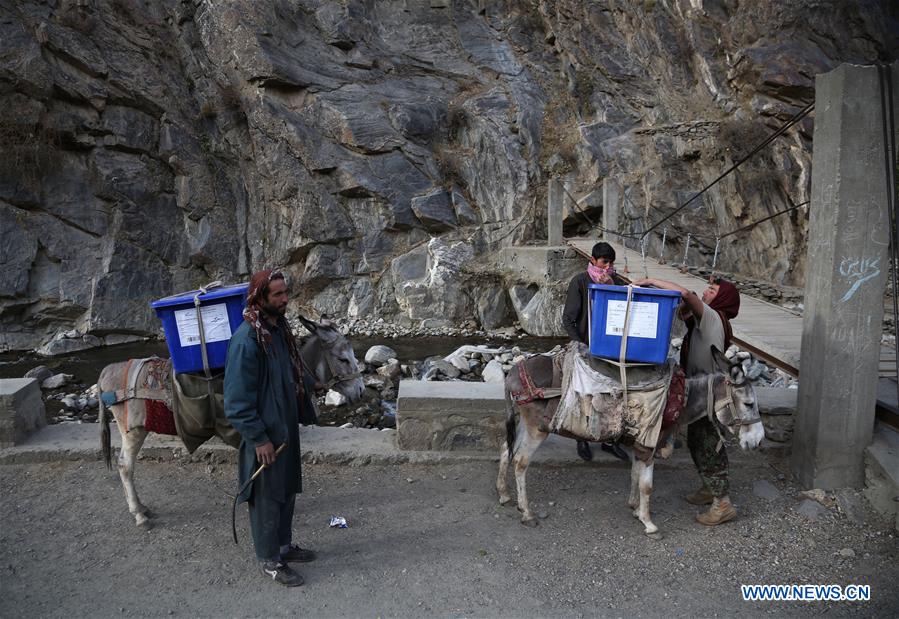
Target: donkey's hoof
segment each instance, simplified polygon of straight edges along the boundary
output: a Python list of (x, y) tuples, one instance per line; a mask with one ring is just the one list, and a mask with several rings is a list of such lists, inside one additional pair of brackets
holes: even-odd
[(499, 499), (499, 504), (503, 506), (504, 506), (510, 503), (511, 499), (511, 497), (506, 497), (500, 496)]
[(650, 532), (646, 532), (646, 535), (650, 538), (656, 541), (659, 541), (665, 538), (662, 532), (657, 530), (658, 531)]
[(152, 519), (156, 517), (156, 514), (148, 508), (144, 507), (141, 513), (144, 517), (148, 519)]
[(539, 523), (537, 519), (533, 517), (529, 518), (521, 518), (521, 524), (525, 526), (532, 527), (537, 527)]
[(145, 519), (137, 522), (137, 527), (145, 531), (150, 531), (153, 527), (153, 523), (150, 519)]

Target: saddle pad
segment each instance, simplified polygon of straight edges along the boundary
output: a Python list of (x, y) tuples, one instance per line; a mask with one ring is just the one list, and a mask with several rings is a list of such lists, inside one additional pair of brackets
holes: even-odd
[(173, 412), (168, 407), (164, 402), (157, 400), (146, 400), (146, 418), (144, 426), (149, 432), (174, 436), (177, 436)]
[(624, 392), (620, 380), (579, 354), (575, 346), (570, 345), (565, 353), (561, 401), (550, 424), (551, 431), (573, 435), (590, 441), (604, 441), (630, 437), (639, 445), (654, 449), (661, 429), (662, 417), (665, 408), (673, 366), (669, 364), (643, 369), (632, 384), (630, 370), (628, 374), (627, 402), (624, 401)]

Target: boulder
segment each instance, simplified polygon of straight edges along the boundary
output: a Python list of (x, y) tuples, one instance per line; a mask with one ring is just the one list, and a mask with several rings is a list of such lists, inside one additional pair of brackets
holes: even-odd
[(41, 365), (31, 369), (25, 373), (24, 378), (34, 378), (40, 386), (45, 380), (46, 380), (53, 376), (53, 372), (45, 366)]
[(385, 364), (378, 368), (377, 374), (386, 378), (391, 381), (396, 379), (402, 374), (401, 366), (398, 360), (394, 358), (390, 358)]
[(396, 358), (397, 354), (393, 349), (383, 345), (376, 345), (371, 347), (366, 351), (364, 359), (366, 363), (375, 367), (379, 367), (385, 364), (391, 359)]
[(414, 197), (411, 202), (412, 210), (427, 229), (434, 232), (447, 231), (457, 226), (457, 220), (454, 208), (449, 195), (445, 190), (439, 189), (422, 196)]
[(343, 394), (333, 390), (330, 390), (326, 393), (324, 402), (326, 406), (335, 407), (342, 406), (348, 402), (347, 398)]
[(485, 382), (492, 382), (503, 383), (505, 379), (505, 372), (503, 371), (503, 367), (501, 363), (495, 360), (491, 360), (485, 366), (482, 373), (482, 377)]
[(436, 369), (441, 374), (451, 379), (459, 378), (461, 373), (459, 369), (452, 364), (441, 359), (439, 359), (433, 362), (432, 367)]
[(514, 314), (508, 300), (509, 296), (501, 286), (488, 288), (481, 291), (477, 298), (477, 317), (482, 327), (487, 330), (494, 330), (511, 324)]
[(44, 380), (41, 384), (41, 389), (50, 390), (57, 389), (63, 386), (73, 380), (74, 376), (70, 374), (58, 373)]

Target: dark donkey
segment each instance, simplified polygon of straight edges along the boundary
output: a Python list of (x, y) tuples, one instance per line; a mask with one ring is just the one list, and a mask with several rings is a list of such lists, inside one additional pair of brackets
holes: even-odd
[[(302, 340), (300, 352), (304, 365), (314, 378), (318, 386), (333, 389), (343, 394), (351, 404), (359, 400), (365, 389), (351, 343), (327, 319), (319, 323), (300, 317), (302, 323), (311, 333)], [(120, 402), (107, 407), (101, 397), (99, 421), (101, 428), (101, 445), (107, 466), (111, 467), (112, 450), (107, 409), (112, 412), (121, 436), (122, 445), (118, 459), (118, 467), (130, 513), (134, 515), (137, 526), (150, 529), (152, 515), (139, 499), (134, 484), (134, 469), (138, 454), (149, 432), (145, 426), (128, 427), (127, 402)], [(134, 360), (107, 365), (102, 371), (97, 383), (100, 392), (114, 392), (128, 380), (128, 368)], [(171, 393), (166, 399), (171, 403)], [(166, 362), (170, 372), (172, 366)]]
[[(691, 423), (703, 417), (713, 416), (717, 425), (738, 436), (742, 449), (756, 448), (765, 435), (751, 382), (747, 380), (739, 363), (731, 364), (714, 346), (712, 350), (719, 372), (686, 379), (685, 405), (678, 422), (682, 425)], [(508, 463), (514, 463), (519, 509), (522, 513), (522, 524), (536, 525), (537, 521), (529, 508), (526, 491), (526, 472), (532, 455), (549, 434), (543, 428), (543, 415), (553, 399), (538, 399), (525, 404), (514, 404), (511, 393), (520, 393), (524, 390), (516, 367), (506, 377), (505, 390), (507, 406), (507, 441), (501, 450), (497, 486), (500, 504), (511, 502), (507, 484)], [(661, 539), (661, 534), (650, 518), (649, 503), (653, 481), (653, 458), (656, 450), (635, 447), (632, 454), (631, 487), (628, 504), (633, 510), (633, 515), (643, 523), (646, 534), (655, 539)], [(538, 355), (525, 360), (526, 369), (537, 388), (560, 387), (553, 384), (553, 360), (548, 356)], [(522, 419), (516, 431), (516, 415)]]

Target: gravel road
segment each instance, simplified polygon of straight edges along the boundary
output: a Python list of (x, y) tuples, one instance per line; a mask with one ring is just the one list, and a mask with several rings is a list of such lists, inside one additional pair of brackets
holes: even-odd
[[(614, 466), (532, 467), (528, 494), (543, 517), (538, 528), (521, 527), (515, 507), (500, 507), (495, 500), (493, 463), (377, 466), (304, 465), (306, 492), (298, 498), (294, 540), (319, 552), (319, 561), (300, 566), (307, 583), (298, 589), (284, 589), (256, 571), (244, 508), (239, 513), (239, 547), (230, 541), (230, 492), (235, 484), (231, 465), (141, 461), (137, 489), (157, 516), (153, 531), (137, 530), (128, 514), (117, 475), (95, 461), (0, 466), (0, 614), (4, 617), (86, 617), (139, 616), (478, 617), (709, 616), (808, 615), (899, 616), (899, 540), (858, 501), (850, 517), (838, 509), (824, 510), (813, 520), (799, 512), (794, 490), (771, 462), (733, 470), (733, 496), (741, 514), (737, 521), (710, 530), (693, 523), (694, 508), (679, 498), (694, 488), (695, 474), (686, 470), (657, 469), (653, 514), (665, 537), (661, 542), (648, 539), (625, 505), (629, 474)], [(870, 584), (871, 602), (742, 602), (739, 585), (761, 583)], [(331, 529), (326, 525), (331, 514), (346, 516), (349, 529)], [(752, 488), (767, 479), (767, 500)]]

